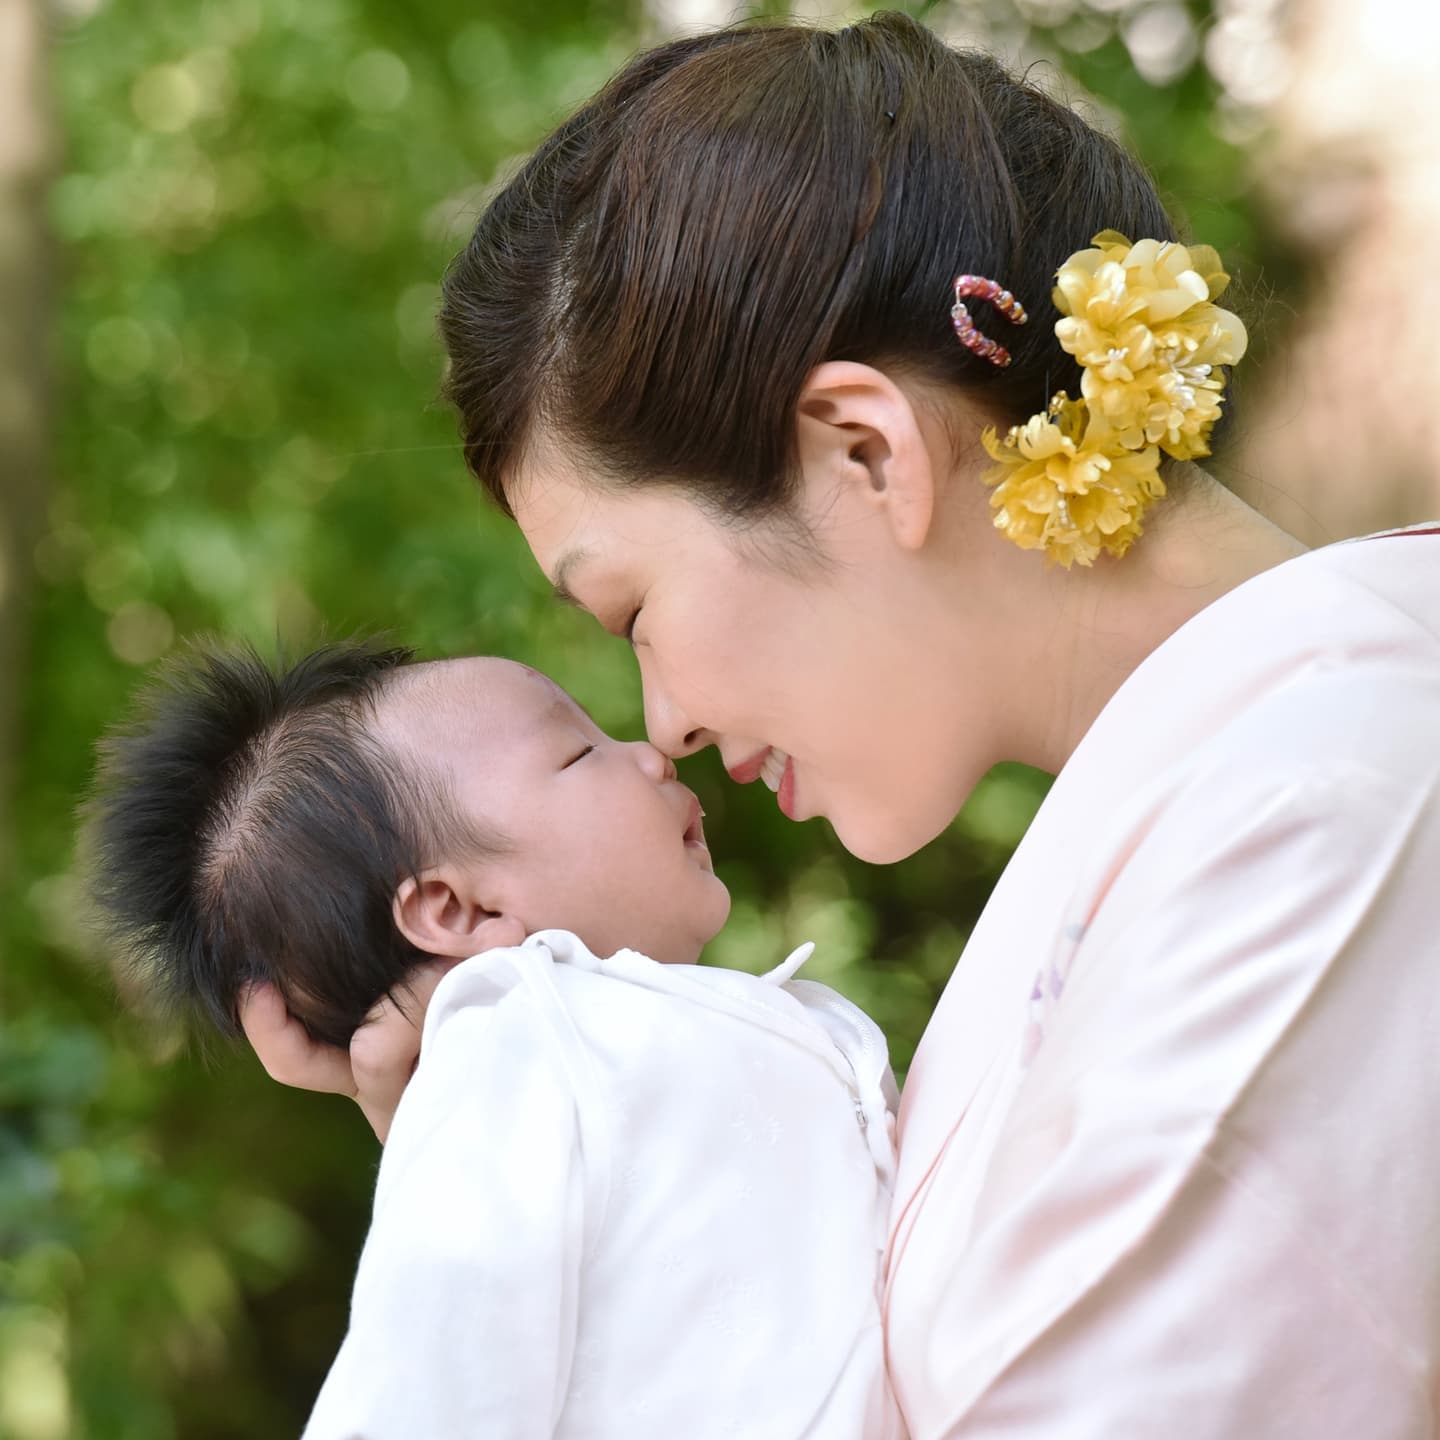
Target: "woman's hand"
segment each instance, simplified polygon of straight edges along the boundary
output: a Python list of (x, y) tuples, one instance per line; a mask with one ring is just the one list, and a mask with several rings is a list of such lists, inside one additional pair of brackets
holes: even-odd
[(270, 1077), (280, 1083), (302, 1089), (347, 1095), (356, 1101), (382, 1144), (386, 1138), (398, 1103), (418, 1060), (424, 1016), (435, 987), (455, 962), (441, 959), (417, 966), (401, 992), (401, 1003), (386, 996), (374, 1008), (353, 1037), (348, 1051), (314, 1040), (299, 1021), (289, 1013), (278, 990), (272, 984), (254, 984), (241, 1002), (241, 1019), (247, 1038)]

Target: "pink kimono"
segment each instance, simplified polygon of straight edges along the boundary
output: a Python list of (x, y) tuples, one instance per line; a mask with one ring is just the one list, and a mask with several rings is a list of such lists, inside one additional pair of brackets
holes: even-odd
[(914, 1440), (1416, 1440), (1440, 1435), (1440, 568), (1440, 526), (1318, 550), (1253, 579), (1194, 618), (1136, 669), (1076, 750), (995, 891), (925, 1035), (902, 1098), (900, 1163), (884, 1293), (890, 1373)]

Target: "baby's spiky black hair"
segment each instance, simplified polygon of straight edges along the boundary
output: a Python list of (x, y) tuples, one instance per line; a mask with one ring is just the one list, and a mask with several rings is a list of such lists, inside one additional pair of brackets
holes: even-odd
[(140, 697), (134, 717), (103, 741), (95, 791), (86, 809), (93, 892), (108, 929), (147, 994), (164, 1005), (238, 1036), (241, 992), (250, 981), (271, 980), (316, 1037), (344, 1046), (369, 1009), (425, 957), (394, 927), (391, 902), (398, 883), (432, 861), (427, 852), (456, 837), (442, 786), (427, 782), (385, 749), (366, 727), (376, 701), (413, 657), (411, 650), (350, 640), (325, 646), (290, 665), (268, 665), (253, 649), (200, 644), (163, 669)]

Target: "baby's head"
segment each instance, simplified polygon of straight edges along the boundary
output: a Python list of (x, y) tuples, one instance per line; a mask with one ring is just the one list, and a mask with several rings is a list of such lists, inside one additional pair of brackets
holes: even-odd
[(143, 699), (135, 722), (106, 741), (91, 818), (96, 896), (147, 989), (237, 1034), (239, 998), (249, 981), (273, 980), (315, 1036), (344, 1045), (372, 1005), (428, 957), (461, 958), (549, 927), (572, 930), (600, 956), (627, 946), (669, 963), (692, 963), (727, 918), (730, 897), (712, 870), (695, 798), (653, 746), (612, 740), (552, 681), (523, 665), (485, 656), (417, 664), (409, 651), (348, 643), (328, 646), (285, 668), (271, 668), (251, 651), (200, 649), (167, 669)]

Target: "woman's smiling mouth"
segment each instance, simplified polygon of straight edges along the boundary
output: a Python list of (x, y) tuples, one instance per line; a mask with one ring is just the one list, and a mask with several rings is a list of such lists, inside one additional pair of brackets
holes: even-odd
[[(776, 794), (779, 808), (787, 818), (793, 820), (797, 819), (795, 789), (796, 791), (795, 770), (793, 759), (786, 754), (779, 780), (770, 786)], [(767, 786), (771, 783), (767, 775), (766, 780)], [(778, 755), (783, 752), (773, 752)]]
[(790, 763), (789, 755), (772, 746), (764, 755), (759, 776), (773, 793), (778, 793)]
[(770, 791), (776, 794), (780, 810), (790, 819), (795, 819), (795, 780), (793, 759), (785, 752), (777, 747), (771, 746), (757, 753), (745, 761), (727, 769), (732, 780), (739, 784), (748, 784), (758, 779), (762, 780)]
[(772, 747), (766, 747), (741, 763), (726, 767), (730, 777), (735, 783), (743, 785), (751, 783), (760, 776), (765, 763), (772, 752)]

